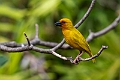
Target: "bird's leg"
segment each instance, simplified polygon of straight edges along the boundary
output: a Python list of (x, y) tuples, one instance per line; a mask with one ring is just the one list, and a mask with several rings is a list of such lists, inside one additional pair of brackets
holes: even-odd
[(77, 56), (73, 61), (74, 64), (79, 64), (77, 63), (81, 60), (80, 59), (79, 57), (85, 52), (81, 51), (80, 52)]

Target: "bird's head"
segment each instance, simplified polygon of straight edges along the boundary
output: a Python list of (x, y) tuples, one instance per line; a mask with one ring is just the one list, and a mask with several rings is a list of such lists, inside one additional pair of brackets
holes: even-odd
[(63, 18), (58, 21), (60, 22), (56, 22), (55, 25), (58, 26), (59, 26), (63, 29), (70, 29), (74, 27), (70, 19), (66, 18)]

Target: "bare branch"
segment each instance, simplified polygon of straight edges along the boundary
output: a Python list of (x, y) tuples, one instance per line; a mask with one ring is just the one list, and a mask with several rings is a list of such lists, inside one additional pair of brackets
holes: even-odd
[[(70, 62), (76, 64), (72, 61), (75, 61), (71, 58), (73, 57), (65, 57), (55, 52), (56, 50), (60, 48), (64, 49), (68, 49), (71, 48), (68, 44), (64, 44), (65, 40), (63, 37), (63, 39), (60, 43), (50, 42), (40, 40), (39, 37), (38, 24), (35, 24), (36, 28), (36, 32), (35, 37), (34, 39), (30, 41), (26, 34), (24, 32), (25, 38), (26, 36), (27, 43), (23, 44), (19, 44), (15, 42), (11, 42), (5, 43), (7, 42), (3, 43), (0, 43), (0, 49), (1, 51), (12, 52), (17, 52), (28, 51), (32, 50), (37, 52), (50, 54), (55, 55), (55, 56), (60, 58), (64, 60), (69, 60)], [(100, 36), (108, 32), (117, 26), (120, 21), (120, 16), (118, 16), (109, 26), (104, 29), (100, 31), (95, 33), (90, 31), (90, 33), (87, 39), (88, 43), (89, 42), (95, 38)], [(77, 29), (80, 26), (89, 15), (94, 5), (96, 0), (92, 0), (91, 4), (89, 8), (83, 17), (75, 26)], [(82, 59), (84, 58), (78, 57), (74, 58), (77, 60), (79, 59), (79, 61), (77, 62), (84, 61), (88, 61), (99, 56), (102, 52), (103, 50), (108, 48), (108, 46), (102, 46), (102, 47), (97, 54), (96, 53), (93, 57)], [(34, 46), (37, 45), (41, 45), (45, 46), (52, 47), (51, 49), (45, 49)]]
[(1, 51), (12, 52), (18, 52), (27, 51), (32, 49), (32, 46), (26, 46), (13, 48), (2, 45), (0, 45), (0, 49)]
[[(105, 34), (114, 28), (119, 24), (120, 20), (120, 16), (118, 16), (111, 24), (104, 29), (100, 31), (95, 33), (90, 31), (90, 33), (86, 40), (88, 41), (86, 42), (89, 42), (95, 38), (103, 35), (104, 34)], [(50, 47), (58, 46), (56, 45), (59, 43), (51, 42), (42, 41), (38, 44)], [(72, 48), (67, 44), (63, 44), (60, 48), (65, 49), (67, 49)], [(62, 42), (62, 41), (61, 40), (61, 42)]]
[(91, 4), (87, 11), (84, 15), (83, 18), (73, 27), (78, 28), (80, 26), (89, 15), (94, 5), (96, 0), (92, 0)]
[[(94, 32), (96, 33), (90, 31), (90, 33), (86, 40), (89, 42), (95, 38), (103, 35), (104, 34), (105, 34), (116, 27), (118, 25), (120, 21), (120, 16), (118, 16), (111, 24), (104, 29), (98, 32)], [(58, 43), (54, 42), (43, 41), (38, 38), (35, 38), (29, 42), (33, 45), (41, 45), (49, 47), (54, 47), (58, 45)], [(0, 43), (0, 45), (3, 45), (9, 47), (21, 47), (23, 45), (27, 46), (26, 45), (28, 44), (24, 43), (26, 44), (19, 44), (13, 41), (12, 42), (8, 42)], [(68, 44), (64, 44), (59, 48), (66, 49), (70, 49), (71, 48)], [(38, 30), (37, 28), (36, 30)]]
[(28, 43), (28, 46), (31, 46), (29, 39), (24, 31), (24, 35)]
[[(102, 30), (98, 32), (94, 32), (96, 33), (90, 31), (90, 33), (86, 40), (89, 42), (95, 38), (103, 35), (104, 34), (105, 34), (116, 27), (119, 23), (120, 21), (120, 16), (118, 16), (109, 26)], [(58, 45), (59, 44), (55, 42), (51, 42), (39, 40), (39, 38), (35, 38), (29, 42), (33, 45), (41, 45), (50, 47), (54, 47)], [(28, 43), (23, 44), (19, 44), (13, 41), (12, 42), (8, 42), (0, 43), (0, 45), (3, 45), (7, 47), (14, 47), (12, 48), (17, 47), (21, 47), (22, 45), (26, 46), (27, 44)], [(70, 49), (71, 48), (68, 44), (64, 44), (59, 48), (66, 49)], [(38, 30), (37, 28), (36, 30)]]
[[(59, 43), (53, 42), (43, 41), (41, 39), (38, 43), (38, 45), (40, 45), (50, 47), (54, 47), (58, 45)], [(64, 44), (59, 48), (66, 49), (70, 49), (71, 48), (68, 44)], [(60, 42), (61, 44), (63, 40)]]
[(79, 58), (79, 61), (88, 61), (93, 59), (97, 57), (101, 54), (103, 50), (108, 48), (108, 46), (102, 46), (100, 50), (99, 49), (98, 53), (93, 56), (89, 58), (83, 59), (84, 58)]
[[(102, 46), (100, 50), (99, 49), (98, 53), (89, 58), (85, 58), (85, 59), (81, 57), (76, 57), (73, 61), (73, 58), (71, 57), (66, 57), (59, 54), (52, 50), (50, 51), (53, 53), (50, 53), (61, 59), (70, 61), (71, 63), (75, 64), (77, 64), (81, 61), (88, 61), (93, 59), (97, 57), (101, 54), (103, 50), (108, 48), (108, 46)], [(75, 60), (80, 60), (76, 63)]]
[(23, 44), (19, 44), (14, 41), (10, 42), (8, 42), (0, 43), (0, 45), (3, 45), (9, 47), (21, 47), (22, 45)]
[(100, 31), (95, 33), (90, 31), (90, 33), (86, 40), (89, 42), (95, 38), (103, 35), (104, 34), (105, 34), (114, 28), (119, 24), (120, 20), (120, 14), (109, 26)]
[[(99, 49), (98, 53), (89, 58), (85, 58), (85, 59), (81, 57), (78, 56), (73, 60), (71, 56), (68, 60), (72, 63), (75, 64), (77, 64), (81, 61), (88, 61), (93, 59), (97, 57), (101, 54), (103, 50), (108, 48), (108, 46), (102, 46), (100, 50)], [(77, 61), (77, 62), (76, 63), (76, 61)]]
[[(94, 5), (96, 0), (92, 0), (90, 7), (89, 6), (88, 10), (83, 17), (74, 27), (78, 28), (84, 21), (89, 15)], [(65, 40), (64, 37), (63, 40), (53, 49), (57, 49), (64, 44)]]
[(52, 54), (55, 55), (55, 56), (60, 58), (64, 60), (68, 60), (67, 57), (65, 57), (53, 51), (52, 50)]
[(33, 46), (32, 50), (38, 52), (42, 53), (51, 54), (52, 53), (50, 49), (45, 49), (34, 46)]
[(53, 48), (51, 49), (54, 51), (59, 48), (65, 43), (65, 39), (63, 39), (60, 43)]
[(39, 37), (39, 30), (38, 32), (39, 28), (38, 24), (35, 24), (36, 28), (36, 33), (35, 38), (38, 39)]

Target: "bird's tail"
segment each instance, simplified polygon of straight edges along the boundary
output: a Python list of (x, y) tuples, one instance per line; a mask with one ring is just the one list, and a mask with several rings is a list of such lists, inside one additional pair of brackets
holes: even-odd
[(95, 63), (97, 61), (94, 59), (92, 59), (92, 62)]
[[(89, 54), (90, 58), (91, 57), (93, 56), (91, 51)], [(96, 62), (95, 58), (91, 60), (93, 61), (91, 62), (95, 63)]]

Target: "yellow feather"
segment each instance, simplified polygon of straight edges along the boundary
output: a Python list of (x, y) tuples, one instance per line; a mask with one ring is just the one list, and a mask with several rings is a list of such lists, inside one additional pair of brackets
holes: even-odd
[[(62, 25), (61, 24), (62, 32), (67, 43), (74, 48), (79, 50), (80, 51), (84, 51), (88, 53), (91, 58), (93, 56), (91, 51), (89, 45), (81, 33), (75, 28), (70, 20), (66, 18), (64, 18), (60, 20), (60, 22)], [(95, 62), (95, 59), (92, 59), (93, 62)]]

